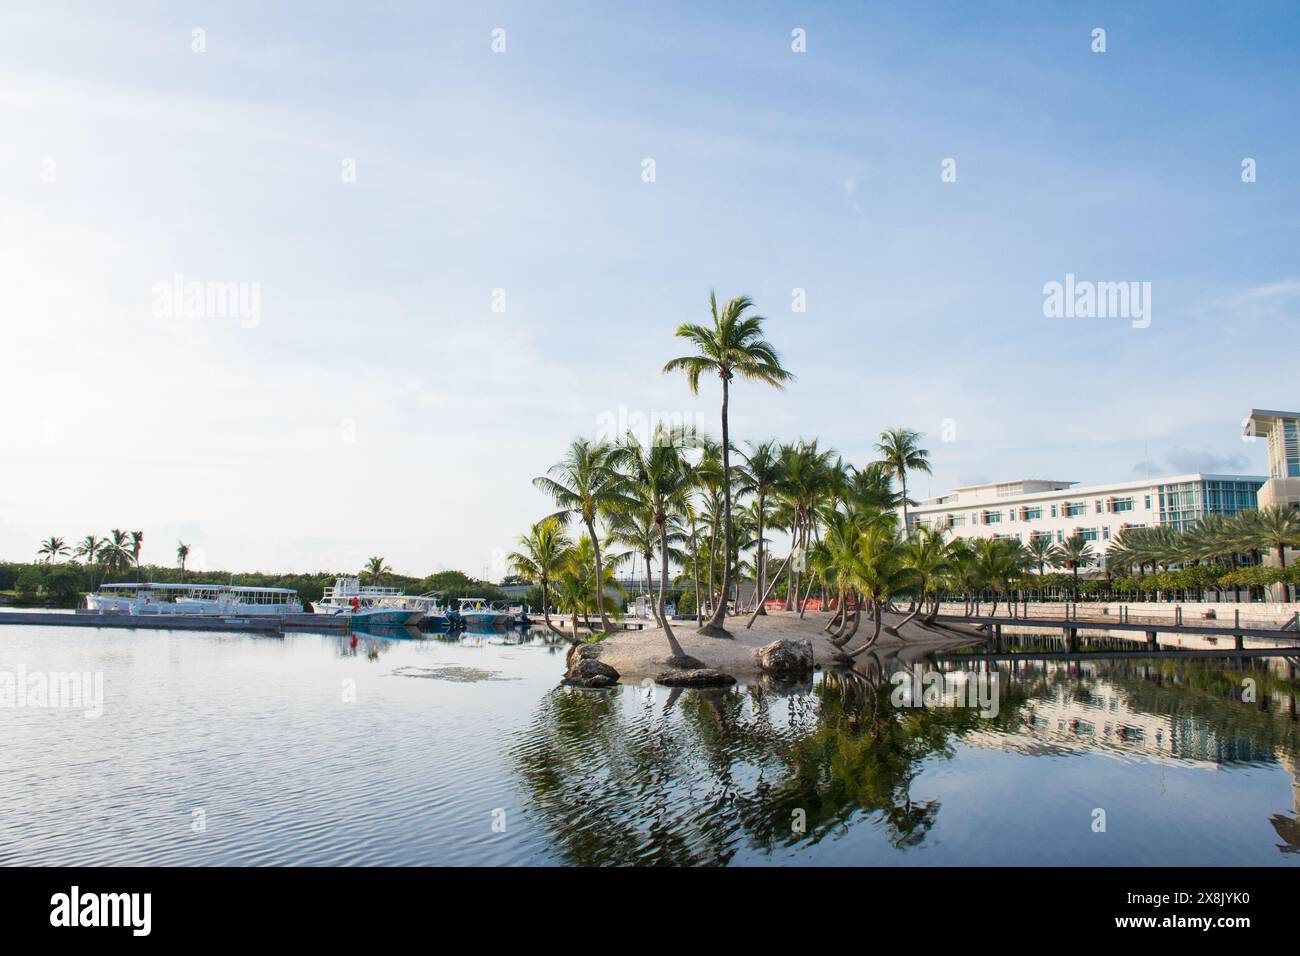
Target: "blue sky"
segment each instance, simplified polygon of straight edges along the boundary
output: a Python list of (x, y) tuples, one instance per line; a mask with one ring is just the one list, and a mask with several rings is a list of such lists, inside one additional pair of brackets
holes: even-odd
[[(717, 4), (502, 4), (266, 5), (9, 3), (0, 13), (0, 399), (9, 415), (0, 443), (0, 556), (26, 558), (41, 537), (144, 528), (145, 559), (168, 564), (181, 537), (213, 568), (353, 568), (377, 552), (407, 574), (454, 566), (495, 575), (515, 535), (549, 508), (530, 485), (572, 439), (615, 411), (716, 414), (716, 387), (693, 399), (682, 379), (660, 376), (679, 321), (705, 319), (709, 289), (753, 295), (798, 382), (783, 394), (742, 385), (732, 405), (738, 438), (818, 436), (861, 464), (881, 428), (904, 424), (926, 433), (936, 472), (915, 482), (921, 495), (969, 482), (1031, 476), (1091, 482), (1137, 478), (1148, 455), (1154, 472), (1264, 470), (1264, 449), (1236, 438), (1249, 407), (1294, 408), (1294, 320), (1300, 300), (1300, 8), (1293, 4)], [(1070, 272), (1086, 280), (1152, 282), (1151, 327), (1135, 330), (1126, 319), (1046, 319), (1041, 288)], [(179, 275), (190, 281), (257, 284), (259, 319), (156, 315), (154, 287)], [(1256, 159), (1258, 181), (1241, 182), (1243, 158)], [(1106, 53), (1091, 52), (1093, 28), (1106, 29)], [(807, 53), (791, 52), (793, 29), (806, 30)], [(957, 182), (940, 181), (945, 158), (956, 160)], [(807, 311), (792, 311), (792, 289), (805, 289)], [(506, 52), (491, 51), (493, 29), (505, 29)]]

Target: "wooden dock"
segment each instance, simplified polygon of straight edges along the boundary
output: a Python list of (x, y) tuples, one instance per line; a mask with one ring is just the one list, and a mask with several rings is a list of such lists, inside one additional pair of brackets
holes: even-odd
[(139, 615), (80, 611), (70, 614), (14, 611), (0, 611), (0, 625), (108, 628), (143, 630), (182, 630), (249, 633), (281, 635), (287, 632), (318, 632), (347, 633), (349, 621), (346, 616), (309, 614), (224, 616), (195, 614)]

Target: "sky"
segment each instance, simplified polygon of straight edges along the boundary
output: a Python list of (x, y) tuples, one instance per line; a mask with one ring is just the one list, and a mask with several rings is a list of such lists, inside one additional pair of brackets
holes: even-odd
[[(904, 425), (924, 433), (934, 470), (911, 481), (919, 497), (976, 482), (1032, 477), (1095, 483), (1193, 471), (1264, 474), (1265, 447), (1238, 437), (1250, 408), (1297, 408), (1294, 350), (1300, 281), (1300, 6), (1294, 3), (745, 3), (101, 4), (10, 1), (0, 9), (0, 560), (33, 558), (40, 538), (143, 529), (143, 562), (172, 565), (178, 540), (192, 545), (190, 567), (274, 571), (356, 570), (373, 554), (412, 576), (453, 567), (499, 579), (517, 534), (554, 508), (532, 485), (573, 440), (654, 415), (717, 424), (719, 388), (659, 372), (683, 348), (674, 327), (708, 319), (708, 295), (751, 295), (795, 381), (785, 392), (741, 382), (731, 401), (734, 440), (818, 438), (861, 466), (882, 429)], [(1151, 283), (1146, 318), (1046, 315), (1045, 285), (1077, 281)]]

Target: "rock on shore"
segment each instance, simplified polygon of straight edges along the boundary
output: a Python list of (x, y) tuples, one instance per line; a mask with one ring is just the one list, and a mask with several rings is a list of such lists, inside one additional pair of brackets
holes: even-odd
[(815, 663), (812, 642), (806, 639), (800, 640), (781, 639), (757, 648), (753, 652), (754, 659), (761, 671), (779, 676), (795, 676), (811, 672)]

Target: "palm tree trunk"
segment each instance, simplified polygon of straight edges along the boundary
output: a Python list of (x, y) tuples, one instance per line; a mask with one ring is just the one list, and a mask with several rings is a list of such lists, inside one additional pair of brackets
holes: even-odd
[(854, 658), (872, 648), (878, 641), (882, 625), (882, 609), (881, 602), (873, 600), (872, 604), (874, 616), (874, 623), (873, 634), (869, 640), (856, 650), (849, 652), (849, 657)]
[(644, 555), (646, 576), (646, 593), (647, 601), (650, 605), (652, 612), (652, 616), (657, 624), (662, 624), (660, 613), (657, 602), (650, 599), (651, 564), (652, 556), (648, 554)]
[(810, 574), (806, 588), (804, 592), (803, 598), (800, 604), (799, 617), (802, 621), (804, 617), (810, 593), (816, 579), (815, 576)]
[(793, 554), (793, 549), (783, 562), (776, 575), (768, 586), (767, 592), (762, 595), (759, 601), (758, 606), (751, 616), (746, 626), (747, 629), (751, 628), (759, 612), (759, 608), (763, 607), (771, 591), (780, 580), (782, 575), (787, 567)]
[[(765, 495), (761, 490), (757, 496), (758, 512), (757, 529), (758, 533), (756, 567), (755, 573), (756, 581), (755, 595), (760, 596), (764, 593), (765, 569), (764, 548), (764, 507)], [(757, 614), (766, 615), (765, 609), (760, 601), (757, 610)]]
[(901, 487), (904, 525), (903, 529), (904, 537), (909, 534), (907, 502), (906, 468), (899, 470), (900, 483)]
[(667, 570), (669, 566), (669, 548), (666, 527), (667, 522), (666, 515), (664, 521), (658, 522), (660, 530), (661, 562), (662, 569), (657, 601), (656, 614), (660, 622), (674, 658), (680, 658), (686, 656), (675, 636), (670, 623), (666, 617), (665, 611)]
[[(565, 637), (564, 632), (552, 622), (549, 611), (548, 588), (548, 580), (543, 577), (540, 582), (542, 594), (543, 611), (544, 621), (548, 630), (562, 637)], [(576, 627), (573, 636), (571, 639), (572, 643), (577, 643)]]
[(727, 601), (726, 597), (730, 589), (732, 577), (730, 560), (732, 547), (732, 504), (730, 482), (729, 424), (728, 419), (729, 385), (727, 374), (723, 373), (722, 380), (721, 434), (723, 466), (723, 486), (724, 508), (723, 533), (723, 575), (720, 589), (723, 599), (715, 608), (709, 622), (700, 631), (710, 636), (731, 637), (725, 628)]
[(593, 545), (595, 572), (596, 603), (603, 630), (609, 632), (612, 628), (604, 608), (603, 571), (603, 565), (600, 548), (593, 521), (585, 521)]

